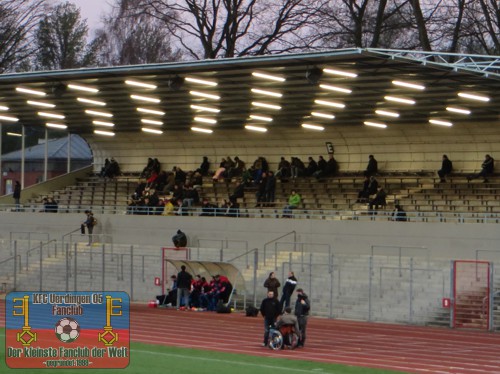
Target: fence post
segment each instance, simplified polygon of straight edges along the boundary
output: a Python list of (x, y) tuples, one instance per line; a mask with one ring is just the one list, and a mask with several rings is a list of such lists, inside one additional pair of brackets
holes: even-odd
[(490, 277), (489, 282), (490, 286), (489, 287), (489, 294), (488, 313), (489, 319), (488, 323), (489, 331), (493, 331), (495, 330), (493, 314), (494, 306), (494, 296), (495, 292), (494, 285), (494, 264), (495, 263), (491, 262), (489, 264), (490, 268), (489, 277)]
[[(17, 267), (18, 263), (17, 250), (17, 241), (14, 241), (14, 291), (17, 291)], [(19, 259), (19, 264), (21, 267), (21, 262)], [(12, 245), (12, 242), (11, 243)]]
[(69, 290), (69, 278), (71, 274), (70, 271), (71, 270), (70, 267), (69, 248), (69, 243), (66, 243), (65, 253), (66, 257), (66, 292), (70, 291)]
[(450, 298), (451, 302), (450, 309), (450, 328), (454, 328), (454, 317), (455, 303), (456, 301), (454, 297), (454, 277), (455, 271), (454, 266), (454, 262), (452, 259), (450, 262)]
[(41, 240), (40, 242), (40, 246), (39, 265), (39, 282), (40, 286), (39, 290), (42, 291), (43, 289), (43, 245)]
[(74, 243), (74, 281), (74, 287), (73, 291), (77, 292), (77, 281), (78, 275), (77, 277), (78, 272), (77, 261), (77, 243)]
[(258, 250), (256, 249), (254, 253), (254, 262), (253, 281), (253, 288), (254, 302), (254, 306), (256, 306), (257, 302), (256, 287), (257, 289), (257, 280), (258, 260)]
[(105, 244), (102, 244), (102, 290), (104, 293), (105, 289), (105, 276), (106, 270), (105, 253)]
[(329, 317), (333, 319), (333, 308), (334, 288), (334, 281), (333, 260), (333, 254), (330, 253), (329, 257), (330, 283), (330, 310)]
[(133, 301), (134, 299), (134, 271), (133, 273), (134, 267), (134, 248), (132, 244), (130, 247), (130, 258), (131, 256), (130, 265), (130, 301)]
[(373, 269), (373, 258), (374, 257), (370, 256), (369, 261), (369, 279), (368, 306), (368, 321), (371, 322), (372, 318), (372, 279), (373, 273), (372, 275)]
[(409, 294), (409, 298), (410, 296), (409, 303), (409, 322), (413, 324), (413, 278), (414, 272), (413, 274), (414, 269), (413, 258), (412, 256), (410, 259), (410, 275)]

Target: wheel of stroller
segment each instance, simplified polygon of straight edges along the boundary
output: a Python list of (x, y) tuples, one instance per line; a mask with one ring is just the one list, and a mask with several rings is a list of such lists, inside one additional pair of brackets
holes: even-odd
[(269, 340), (269, 345), (268, 345), (270, 349), (277, 350), (281, 349), (283, 345), (283, 337), (281, 333), (277, 330), (272, 329), (271, 331), (270, 329)]

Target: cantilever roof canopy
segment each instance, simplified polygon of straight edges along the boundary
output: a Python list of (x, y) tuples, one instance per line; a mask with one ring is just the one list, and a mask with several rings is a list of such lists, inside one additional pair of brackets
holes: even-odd
[(383, 123), (389, 126), (405, 124), (428, 124), (431, 119), (454, 123), (465, 121), (498, 121), (500, 104), (500, 71), (497, 57), (481, 56), (446, 55), (421, 52), (363, 49), (348, 49), (327, 52), (296, 54), (118, 67), (10, 74), (0, 75), (0, 122), (44, 127), (48, 123), (67, 126), (67, 131), (80, 134), (92, 133), (95, 129), (117, 132), (135, 132), (144, 127), (155, 130), (188, 129), (195, 127), (214, 130), (231, 128), (242, 129), (247, 125), (269, 128), (298, 127), (305, 123), (322, 127), (341, 125), (363, 126), (367, 122)]

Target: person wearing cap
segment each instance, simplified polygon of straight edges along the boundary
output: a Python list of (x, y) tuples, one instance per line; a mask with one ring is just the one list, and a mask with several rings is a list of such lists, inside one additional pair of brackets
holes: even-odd
[(302, 288), (298, 288), (297, 291), (297, 300), (296, 300), (294, 313), (297, 317), (300, 331), (300, 338), (297, 347), (303, 347), (306, 339), (306, 334), (307, 320), (309, 315), (310, 307), (310, 302), (308, 296), (304, 292)]

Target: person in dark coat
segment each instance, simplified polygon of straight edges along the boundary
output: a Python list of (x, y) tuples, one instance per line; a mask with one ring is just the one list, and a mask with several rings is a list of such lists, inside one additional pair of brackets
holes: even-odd
[(442, 183), (446, 182), (445, 177), (452, 172), (452, 162), (453, 161), (449, 160), (448, 156), (444, 154), (442, 157), (442, 164), (441, 169), (437, 172), (440, 178), (440, 183)]
[(295, 304), (295, 308), (294, 312), (297, 317), (299, 325), (300, 333), (300, 338), (297, 347), (303, 347), (305, 343), (306, 337), (306, 332), (307, 322), (310, 310), (310, 302), (308, 297), (300, 287), (297, 291), (297, 299)]
[(266, 298), (262, 300), (260, 307), (260, 311), (264, 319), (264, 333), (263, 346), (267, 346), (269, 339), (269, 331), (271, 327), (273, 327), (281, 311), (279, 302), (274, 295), (273, 291), (268, 291)]
[(468, 182), (469, 181), (479, 177), (483, 177), (484, 179), (483, 183), (487, 183), (488, 181), (487, 177), (492, 174), (493, 174), (494, 168), (494, 159), (488, 154), (485, 155), (485, 159), (483, 162), (481, 166), (482, 170), (477, 174), (471, 175), (467, 177)]
[(276, 277), (274, 272), (271, 272), (268, 277), (264, 283), (264, 287), (267, 288), (268, 291), (272, 291), (276, 300), (278, 297), (278, 289), (281, 285), (279, 281)]
[(365, 176), (370, 176), (375, 175), (378, 171), (378, 163), (376, 159), (375, 159), (373, 155), (369, 155), (369, 159), (367, 167), (364, 173)]
[(290, 271), (289, 274), (282, 291), (282, 296), (280, 301), (281, 309), (282, 311), (284, 307), (289, 307), (291, 298), (297, 284), (297, 279), (295, 276), (293, 271)]
[(188, 307), (190, 291), (193, 278), (191, 274), (186, 271), (186, 266), (182, 264), (181, 270), (177, 275), (177, 300), (176, 302), (177, 308), (183, 306), (187, 308)]
[(15, 203), (16, 211), (19, 211), (20, 209), (21, 188), (19, 181), (16, 181), (15, 184), (13, 194), (14, 201)]

